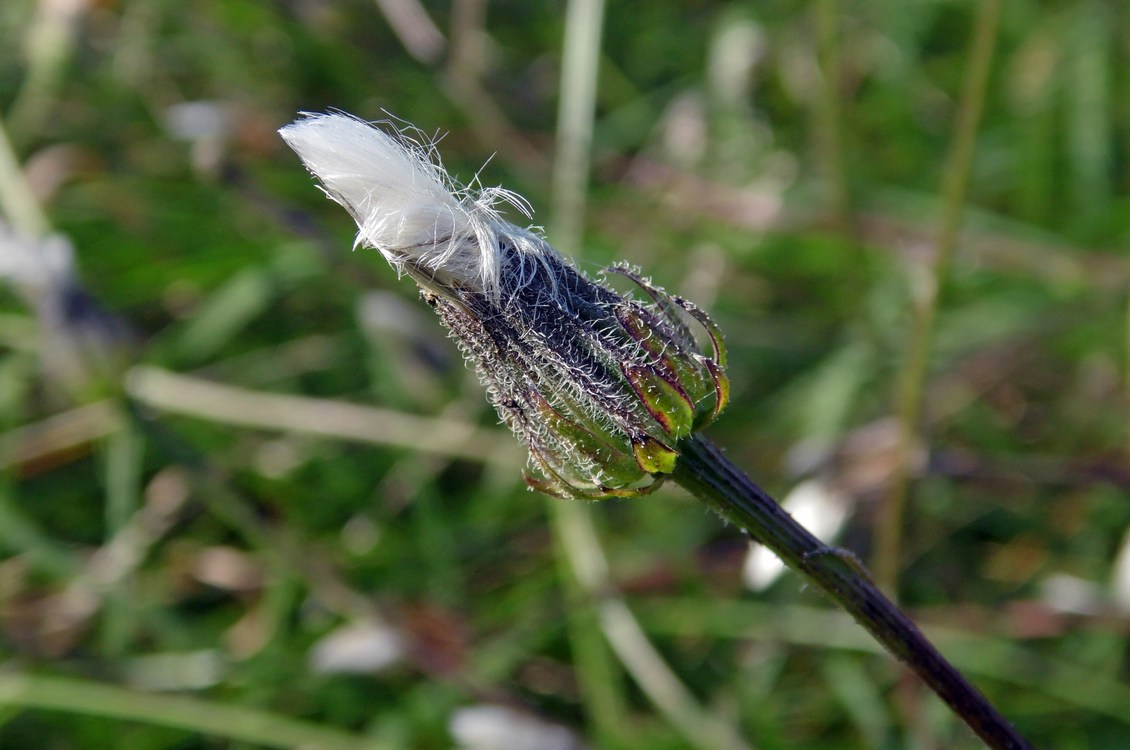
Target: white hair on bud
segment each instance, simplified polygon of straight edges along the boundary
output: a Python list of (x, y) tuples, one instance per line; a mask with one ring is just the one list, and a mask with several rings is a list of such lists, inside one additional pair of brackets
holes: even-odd
[(500, 294), (500, 278), (507, 248), (534, 258), (553, 251), (540, 236), (502, 220), (496, 206), (507, 202), (529, 217), (529, 205), (519, 196), (501, 188), (472, 189), (455, 184), (443, 168), (432, 142), (415, 131), (392, 128), (392, 133), (345, 113), (303, 113), (304, 118), (282, 128), (280, 134), (322, 184), (325, 193), (349, 211), (359, 228), (355, 244), (375, 247), (400, 274), (407, 273), (420, 283), (469, 288), (497, 301)]

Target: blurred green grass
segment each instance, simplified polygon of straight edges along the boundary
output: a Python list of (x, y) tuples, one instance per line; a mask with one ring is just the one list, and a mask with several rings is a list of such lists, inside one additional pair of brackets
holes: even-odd
[[(72, 241), (83, 288), (137, 331), (137, 362), (225, 384), (214, 416), (196, 417), (185, 386), (159, 392), (141, 369), (129, 376), (141, 415), (122, 412), (115, 383), (69, 380), (50, 364), (67, 334), (39, 325), (24, 297), (0, 286), (0, 747), (169, 748), (300, 746), (450, 747), (456, 712), (479, 704), (506, 705), (570, 730), (590, 747), (715, 747), (655, 707), (601, 642), (600, 608), (572, 584), (543, 502), (521, 486), (520, 457), (438, 327), (375, 253), (351, 250), (350, 221), (319, 192), (273, 131), (303, 110), (342, 109), (374, 120), (393, 115), (445, 136), (439, 147), (452, 173), (523, 192), (547, 226), (563, 18), (556, 3), (426, 3), (442, 46), (409, 49), (376, 2), (20, 2), (0, 6), (0, 107), (16, 155), (52, 228)], [(839, 542), (866, 557), (891, 466), (889, 418), (910, 324), (910, 302), (937, 227), (939, 187), (966, 65), (975, 4), (866, 2), (834, 7), (839, 79), (824, 86), (815, 4), (687, 2), (609, 4), (602, 49), (583, 269), (623, 258), (712, 311), (728, 336), (734, 402), (711, 433), (758, 480), (784, 497), (804, 464), (850, 497), (854, 513)], [(1114, 4), (1006, 2), (975, 152), (964, 229), (941, 301), (925, 393), (927, 459), (913, 485), (902, 543), (901, 601), (927, 626), (956, 632), (939, 643), (1039, 748), (1120, 748), (1128, 744), (1126, 610), (1119, 608), (1114, 563), (1130, 521), (1130, 320), (1127, 298), (1128, 15)], [(975, 747), (968, 733), (789, 573), (765, 593), (743, 589), (744, 540), (676, 491), (592, 507), (610, 578), (678, 678), (710, 715), (758, 748)], [(349, 675), (317, 661), (328, 635), (368, 622), (367, 655), (391, 637), (395, 659)], [(306, 430), (246, 426), (253, 393), (302, 395), (325, 421)], [(338, 405), (379, 406), (427, 419), (413, 429), (349, 433)], [(411, 448), (471, 426), (479, 459)], [(579, 691), (604, 674), (609, 706), (595, 717)], [(174, 122), (187, 102), (205, 104), (193, 138)], [(3, 204), (7, 224), (27, 221)]]

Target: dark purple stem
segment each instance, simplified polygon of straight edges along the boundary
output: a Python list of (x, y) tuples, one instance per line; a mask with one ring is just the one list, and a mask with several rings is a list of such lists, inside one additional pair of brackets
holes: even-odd
[(914, 671), (989, 747), (998, 750), (1031, 750), (1031, 746), (966, 678), (940, 654), (916, 626), (872, 581), (859, 561), (851, 552), (825, 545), (794, 520), (776, 501), (733, 465), (710, 441), (696, 435), (680, 443), (680, 456), (672, 478), (724, 518), (740, 526), (842, 607), (890, 652)]

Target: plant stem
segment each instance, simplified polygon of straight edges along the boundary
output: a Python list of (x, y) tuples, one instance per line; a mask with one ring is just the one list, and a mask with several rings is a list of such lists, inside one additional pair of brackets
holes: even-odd
[(591, 152), (596, 104), (599, 62), (605, 5), (603, 0), (570, 0), (567, 9), (556, 140), (557, 144), (553, 173), (553, 234), (556, 244), (565, 254), (580, 258), (583, 235), (586, 194), (592, 156)]
[[(124, 422), (119, 430), (107, 436), (104, 441), (105, 493), (105, 544), (108, 545), (127, 528), (139, 508), (142, 478), (142, 464), (144, 445), (139, 434), (129, 422)], [(102, 625), (100, 629), (104, 653), (119, 657), (125, 654), (137, 623), (138, 609), (130, 594), (135, 582), (133, 572), (124, 570), (121, 577), (116, 578), (105, 593)]]
[(48, 234), (51, 227), (28, 183), (8, 134), (5, 124), (0, 120), (0, 215), (4, 216), (14, 229), (27, 236), (37, 238)]
[(899, 374), (896, 409), (900, 432), (896, 461), (876, 532), (876, 548), (873, 563), (878, 584), (897, 598), (897, 573), (911, 462), (917, 444), (923, 392), (940, 292), (947, 277), (958, 238), (972, 167), (974, 147), (984, 105), (1001, 10), (1001, 0), (986, 0), (979, 7), (972, 39), (969, 65), (958, 113), (953, 143), (945, 167), (941, 190), (941, 214), (933, 261), (915, 299), (912, 329), (905, 359)]
[(672, 478), (724, 518), (734, 523), (771, 550), (842, 607), (892, 654), (909, 666), (993, 750), (1024, 750), (1032, 747), (1001, 715), (939, 652), (904, 613), (878, 589), (858, 559), (848, 551), (823, 544), (785, 512), (776, 501), (728, 461), (717, 447), (697, 434), (680, 443), (680, 456)]
[(820, 0), (814, 6), (821, 85), (816, 97), (817, 154), (820, 160), (830, 199), (833, 219), (836, 229), (844, 240), (855, 240), (855, 231), (851, 197), (843, 157), (843, 105), (841, 91), (842, 63), (839, 40), (839, 3), (835, 0)]
[(72, 678), (21, 673), (0, 673), (0, 707), (46, 710), (141, 722), (150, 725), (171, 727), (192, 733), (273, 748), (300, 748), (312, 750), (379, 750), (388, 746), (375, 739), (360, 736), (274, 713), (229, 705), (215, 701), (185, 696), (155, 694)]

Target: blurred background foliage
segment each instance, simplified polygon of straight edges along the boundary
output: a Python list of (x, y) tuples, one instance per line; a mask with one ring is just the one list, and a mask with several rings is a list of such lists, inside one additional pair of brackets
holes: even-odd
[[(341, 109), (369, 119), (397, 118), (443, 136), (439, 149), (456, 177), (521, 191), (549, 227), (564, 18), (559, 2), (387, 0), (4, 0), (0, 7), (0, 209), (0, 707), (0, 746), (11, 748), (373, 747), (378, 748), (958, 748), (978, 745), (948, 712), (794, 575), (756, 572), (745, 540), (676, 490), (591, 507), (596, 536), (553, 534), (552, 506), (522, 486), (522, 453), (485, 404), (476, 381), (416, 296), (373, 252), (353, 251), (349, 218), (323, 197), (274, 132), (302, 110)], [(900, 599), (959, 665), (1040, 748), (1123, 748), (1130, 744), (1130, 551), (1130, 265), (1130, 13), (1106, 0), (1004, 1), (952, 264), (932, 265), (972, 38), (982, 4), (960, 0), (609, 2), (601, 47), (582, 269), (624, 258), (713, 313), (729, 337), (734, 402), (712, 433), (740, 466), (867, 560), (901, 454), (912, 479), (897, 543)], [(920, 442), (900, 454), (896, 393), (915, 334), (913, 308), (935, 287), (942, 289), (921, 391)]]

